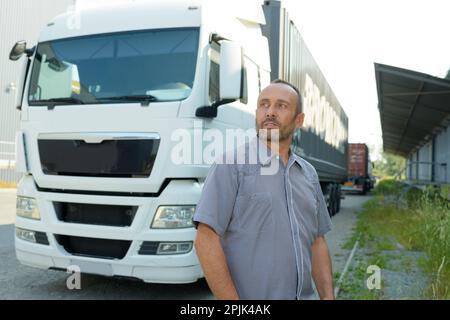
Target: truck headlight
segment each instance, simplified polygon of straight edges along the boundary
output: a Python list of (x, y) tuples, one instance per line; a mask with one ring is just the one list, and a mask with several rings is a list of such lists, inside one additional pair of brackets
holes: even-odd
[(38, 209), (36, 200), (34, 198), (19, 196), (17, 196), (16, 203), (16, 212), (17, 216), (21, 216), (22, 217), (31, 219), (40, 220), (40, 213)]
[(161, 242), (158, 247), (157, 252), (158, 255), (162, 255), (179, 254), (187, 253), (191, 251), (193, 247), (193, 243), (192, 241), (190, 242), (169, 242), (165, 243)]
[(195, 206), (191, 205), (186, 206), (160, 206), (157, 210), (156, 214), (151, 227), (157, 229), (166, 229), (185, 228), (194, 227), (192, 220), (195, 210)]

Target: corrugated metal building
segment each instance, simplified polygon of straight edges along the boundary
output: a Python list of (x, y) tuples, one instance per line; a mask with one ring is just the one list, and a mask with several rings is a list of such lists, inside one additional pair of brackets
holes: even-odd
[(450, 78), (444, 79), (413, 71), (379, 64), (375, 64), (380, 116), (382, 126), (384, 150), (407, 158), (406, 176), (408, 180), (418, 183), (445, 184), (450, 184)]
[(16, 88), (18, 84), (16, 78), (20, 68), (20, 63), (9, 61), (9, 53), (13, 45), (19, 40), (26, 40), (29, 47), (35, 45), (38, 39), (39, 33), (42, 28), (52, 17), (69, 9), (75, 5), (75, 0), (41, 0), (37, 1), (25, 0), (1, 0), (0, 5), (0, 113), (0, 181), (7, 182), (15, 182), (21, 177), (14, 172), (15, 132), (19, 129), (20, 112), (16, 110), (14, 105)]

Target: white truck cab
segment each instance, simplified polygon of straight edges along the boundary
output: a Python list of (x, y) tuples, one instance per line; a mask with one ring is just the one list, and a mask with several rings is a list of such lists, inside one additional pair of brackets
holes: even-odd
[[(30, 49), (21, 41), (13, 49), (9, 58), (23, 62), (22, 89), (18, 91), (17, 106), (21, 113), (21, 128), (17, 136), (17, 169), (24, 174), (17, 188), (17, 211), (15, 244), (17, 257), (21, 263), (38, 268), (65, 270), (74, 265), (86, 273), (135, 278), (154, 283), (183, 283), (194, 282), (203, 276), (193, 245), (195, 234), (192, 218), (209, 165), (202, 162), (180, 163), (174, 160), (173, 151), (179, 141), (174, 140), (174, 133), (181, 129), (195, 139), (196, 129), (253, 128), (256, 100), (260, 90), (270, 82), (270, 64), (268, 43), (261, 31), (261, 25), (265, 23), (261, 5), (231, 10), (225, 1), (166, 0), (119, 4), (67, 13), (57, 17), (44, 28), (37, 45)], [(70, 23), (76, 14), (78, 24)]]

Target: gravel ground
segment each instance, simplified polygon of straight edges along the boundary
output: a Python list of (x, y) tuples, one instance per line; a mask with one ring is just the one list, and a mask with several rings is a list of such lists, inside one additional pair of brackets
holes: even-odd
[(333, 229), (326, 235), (327, 242), (332, 260), (334, 272), (342, 272), (343, 269), (348, 257), (350, 250), (341, 248), (352, 236), (357, 219), (357, 213), (361, 210), (361, 206), (372, 197), (368, 195), (364, 196), (356, 195), (347, 195), (345, 200), (342, 200), (341, 205), (341, 211), (332, 218)]
[(427, 278), (424, 273), (417, 264), (417, 261), (425, 258), (425, 254), (421, 252), (402, 250), (394, 250), (392, 251), (383, 251), (382, 254), (388, 258), (387, 267), (382, 270), (381, 274), (384, 281), (384, 286), (383, 291), (384, 295), (384, 299), (396, 300), (401, 299), (423, 299), (424, 292), (428, 283)]
[[(81, 290), (67, 290), (66, 281), (68, 274), (59, 271), (41, 270), (20, 265), (15, 257), (14, 244), (15, 190), (0, 190), (0, 299), (200, 299), (214, 299), (204, 280), (191, 284), (174, 285), (148, 284), (141, 282), (90, 275), (82, 275), (81, 284)], [(356, 212), (369, 196), (348, 196), (342, 203), (342, 208), (340, 213), (333, 217), (333, 230), (326, 235), (333, 262), (333, 270), (341, 272), (348, 255), (348, 250), (344, 250), (340, 247), (352, 235), (352, 228), (356, 220)]]
[[(4, 189), (0, 188), (0, 225), (14, 224), (15, 220), (16, 193), (16, 189)], [(1, 232), (0, 234), (0, 240), (1, 238)]]
[[(382, 258), (380, 265), (374, 262), (374, 258), (373, 251), (365, 248), (359, 248), (356, 253), (343, 282), (339, 296), (341, 300), (367, 299), (371, 300), (375, 299), (388, 300), (417, 300), (424, 299), (424, 295), (428, 282), (427, 277), (418, 265), (420, 259), (425, 257), (424, 253), (404, 250), (383, 250), (376, 255)], [(370, 290), (367, 287), (367, 280), (373, 273), (367, 273), (369, 265), (377, 265), (380, 267), (381, 283), (381, 288)]]

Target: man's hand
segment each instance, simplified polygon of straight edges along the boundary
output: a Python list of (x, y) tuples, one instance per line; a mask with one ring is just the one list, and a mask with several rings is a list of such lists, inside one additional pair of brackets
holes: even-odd
[(317, 289), (320, 297), (323, 300), (335, 300), (333, 289), (332, 267), (328, 249), (325, 238), (323, 236), (319, 236), (314, 242), (312, 246), (312, 275)]
[(200, 223), (197, 230), (197, 234), (195, 242), (195, 247), (197, 255), (199, 258), (205, 277), (210, 288), (215, 297), (220, 300), (238, 300), (239, 298), (230, 274), (223, 249), (221, 244), (219, 235), (210, 227), (208, 225)]

